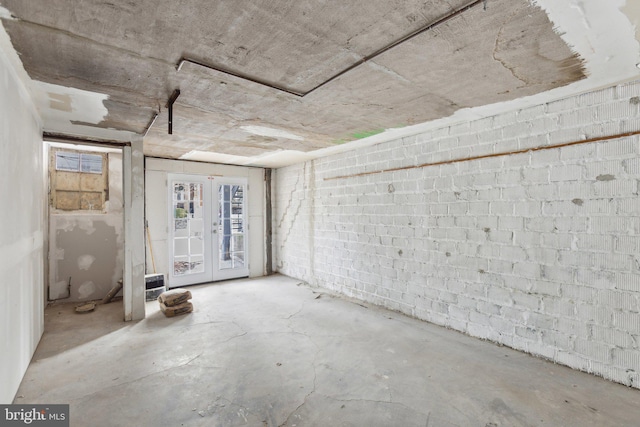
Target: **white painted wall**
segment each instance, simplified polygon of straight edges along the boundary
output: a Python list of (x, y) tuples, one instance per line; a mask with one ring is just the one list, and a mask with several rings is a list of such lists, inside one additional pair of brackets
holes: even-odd
[(2, 204), (0, 211), (0, 344), (0, 404), (11, 403), (43, 332), (44, 322), (44, 255), (45, 215), (44, 168), (41, 123), (30, 96), (20, 77), (25, 75), (15, 53), (10, 47), (8, 37), (0, 24), (0, 197)]
[[(61, 301), (83, 301), (101, 299), (112, 289), (123, 276), (124, 257), (123, 182), (121, 150), (109, 150), (108, 155), (109, 200), (105, 204), (105, 209), (100, 214), (89, 211), (61, 211), (50, 207), (50, 215), (49, 240), (50, 244), (49, 273), (50, 299), (65, 298), (68, 294), (68, 285), (71, 280), (71, 293), (69, 298)], [(69, 149), (88, 151), (91, 147), (69, 146)]]
[(640, 130), (640, 81), (436, 130), (398, 140), (277, 170), (275, 176), (274, 239), (278, 272), (475, 336), (502, 344), (640, 389), (640, 137), (636, 136), (511, 155), (339, 179), (335, 177), (489, 154), (525, 150)]
[(249, 269), (250, 277), (257, 277), (262, 276), (266, 273), (265, 256), (266, 252), (265, 243), (265, 219), (264, 169), (174, 160), (147, 158), (145, 168), (145, 182), (146, 186), (145, 197), (145, 217), (148, 221), (151, 240), (151, 245), (147, 242), (146, 270), (148, 274), (154, 273), (150, 253), (150, 246), (153, 250), (157, 274), (164, 274), (167, 280), (170, 266), (168, 240), (168, 199), (167, 177), (169, 173), (180, 173), (210, 176), (244, 177), (248, 179), (249, 188), (248, 195), (249, 235)]

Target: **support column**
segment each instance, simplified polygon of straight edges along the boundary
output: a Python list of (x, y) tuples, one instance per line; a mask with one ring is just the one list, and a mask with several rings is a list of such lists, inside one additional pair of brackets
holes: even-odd
[(143, 141), (141, 136), (134, 136), (131, 141), (131, 146), (124, 148), (123, 153), (124, 225), (125, 242), (124, 247), (124, 275), (123, 279), (124, 317), (124, 321), (139, 320), (145, 318), (145, 246), (144, 223), (144, 170)]

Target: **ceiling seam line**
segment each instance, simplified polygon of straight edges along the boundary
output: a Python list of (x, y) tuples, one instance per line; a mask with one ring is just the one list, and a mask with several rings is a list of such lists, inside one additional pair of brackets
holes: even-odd
[(101, 46), (107, 48), (123, 52), (135, 57), (146, 60), (157, 62), (163, 65), (173, 66), (173, 63), (164, 59), (148, 56), (144, 56), (134, 51), (95, 40), (85, 36), (73, 33), (69, 31), (43, 24), (23, 19), (18, 17), (16, 21), (37, 27), (43, 28), (53, 32), (57, 32), (69, 37), (78, 39)]
[(473, 7), (485, 2), (487, 0), (474, 0), (466, 5), (451, 12), (431, 23), (426, 26), (422, 27), (382, 48), (369, 55), (366, 56), (349, 67), (321, 83), (317, 86), (306, 92), (303, 96), (305, 96), (313, 92), (338, 78), (361, 65), (372, 60), (390, 50), (440, 25), (445, 23), (463, 13), (467, 11)]
[(187, 57), (182, 57), (176, 67), (177, 71), (180, 71), (184, 63), (190, 63), (196, 65), (244, 80), (248, 81), (283, 92), (299, 97), (304, 97), (306, 93), (296, 91), (288, 89), (254, 78), (245, 75), (240, 73), (204, 63)]
[(528, 153), (585, 144), (618, 139), (640, 135), (640, 131), (633, 131), (619, 134), (569, 142), (557, 144), (504, 152), (473, 156), (463, 158), (424, 163), (417, 165), (411, 165), (365, 172), (360, 173), (323, 178), (324, 181), (343, 179), (407, 170), (419, 169), (428, 167), (460, 163), (470, 161)]
[(302, 98), (367, 62), (373, 59), (413, 38), (449, 21), (476, 6), (483, 4), (486, 11), (486, 0), (475, 0), (451, 12), (433, 22), (414, 31), (362, 58), (338, 73), (306, 92), (297, 91), (283, 87), (255, 78), (244, 75), (240, 73), (212, 65), (186, 57), (182, 57), (176, 66), (177, 71), (181, 70), (184, 63), (190, 63), (228, 75), (258, 84), (282, 92)]

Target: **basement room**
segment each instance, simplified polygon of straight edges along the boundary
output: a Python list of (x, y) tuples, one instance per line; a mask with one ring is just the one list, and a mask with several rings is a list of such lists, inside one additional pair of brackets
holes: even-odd
[(0, 0), (0, 194), (6, 203), (0, 221), (0, 425), (113, 426), (425, 426), (429, 427), (640, 426), (640, 2), (629, 0), (512, 0), (300, 1)]

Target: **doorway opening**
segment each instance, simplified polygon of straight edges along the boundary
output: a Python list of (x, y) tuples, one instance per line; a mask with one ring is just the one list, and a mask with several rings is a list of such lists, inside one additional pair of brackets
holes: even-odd
[(101, 300), (123, 279), (124, 257), (123, 150), (118, 148), (50, 142), (45, 140), (45, 155), (47, 160), (49, 197), (48, 210), (48, 258), (46, 288), (47, 302), (76, 302)]
[(168, 179), (169, 252), (170, 270), (168, 284), (170, 288), (194, 284), (218, 281), (249, 276), (249, 250), (247, 200), (248, 192), (247, 178), (241, 177), (223, 177), (181, 174), (169, 174)]

